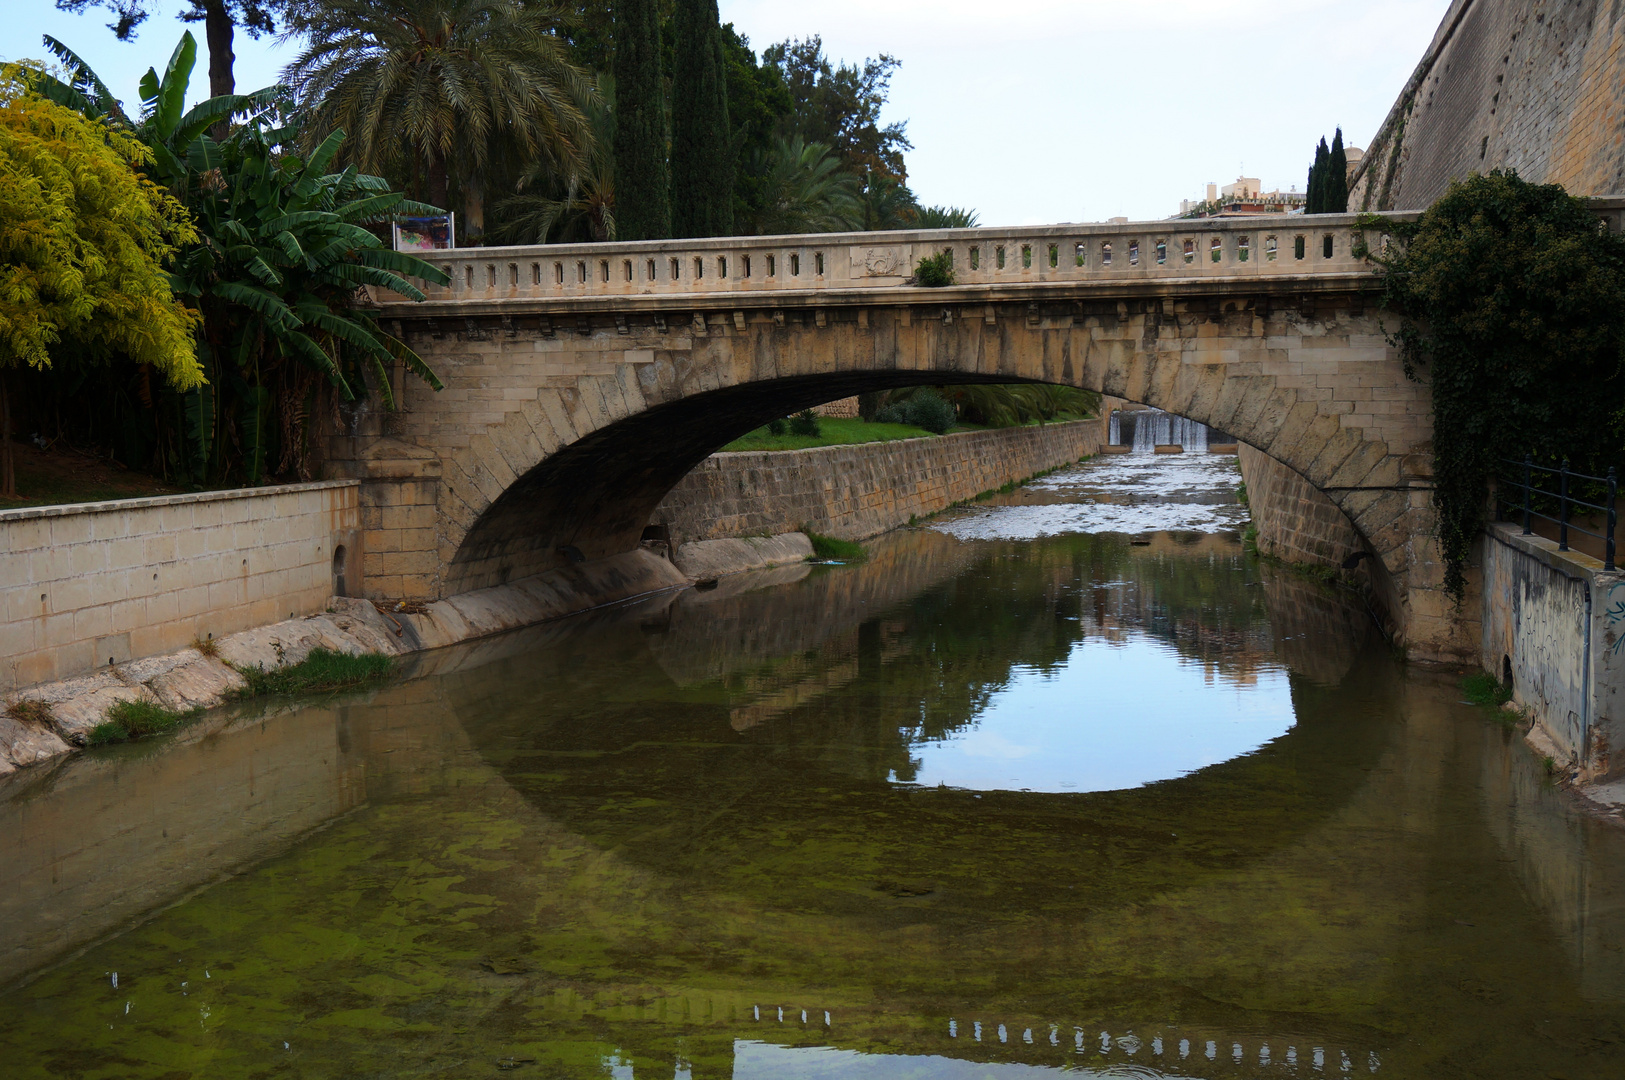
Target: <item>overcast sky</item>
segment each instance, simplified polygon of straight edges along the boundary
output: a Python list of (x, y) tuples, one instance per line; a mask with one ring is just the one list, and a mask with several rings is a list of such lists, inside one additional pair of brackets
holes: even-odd
[[(974, 207), (985, 225), (1161, 218), (1177, 211), (1180, 199), (1199, 197), (1207, 180), (1225, 184), (1243, 174), (1260, 178), (1265, 188), (1303, 186), (1315, 142), (1341, 124), (1348, 144), (1363, 147), (1381, 122), (1441, 20), (1450, 0), (1297, 0), (1289, 5), (1187, 0), (851, 0), (720, 0), (721, 11), (758, 49), (785, 38), (821, 34), (829, 56), (850, 61), (887, 52), (901, 61), (886, 120), (908, 120), (910, 182), (924, 202)], [(140, 74), (165, 61), (184, 27), (173, 18), (183, 3), (164, 0), (133, 45), (115, 41), (103, 8), (76, 17), (55, 11), (53, 0), (13, 0), (0, 56), (41, 57), (40, 34), (53, 33), (78, 51), (133, 105)], [(273, 81), (293, 50), (238, 33), (238, 89), (252, 89)], [(207, 88), (202, 57), (193, 87)]]

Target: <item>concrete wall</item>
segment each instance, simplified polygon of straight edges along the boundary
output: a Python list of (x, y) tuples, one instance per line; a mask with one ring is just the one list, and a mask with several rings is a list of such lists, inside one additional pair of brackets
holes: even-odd
[(0, 672), (0, 692), (89, 673), (102, 666), (178, 650), (196, 638), (223, 635), (322, 610), (335, 589), (334, 550), (344, 545), (348, 593), (360, 591), (358, 484), (341, 481), (0, 512)]
[(1481, 661), (1485, 669), (1500, 678), (1511, 667), (1514, 701), (1531, 713), (1537, 730), (1548, 739), (1558, 762), (1568, 761), (1585, 777), (1606, 777), (1625, 761), (1625, 574), (1603, 571), (1601, 562), (1575, 551), (1560, 552), (1553, 542), (1538, 536), (1523, 536), (1517, 525), (1495, 522), (1486, 529), (1482, 558), (1484, 589)]
[(1356, 173), (1349, 209), (1422, 209), (1442, 195), (1451, 180), (1498, 167), (1514, 168), (1528, 181), (1561, 184), (1577, 196), (1625, 192), (1625, 142), (1619, 134), (1625, 123), (1625, 6), (1616, 0), (1455, 0)]
[(913, 516), (923, 517), (981, 493), (1099, 452), (1101, 422), (1092, 420), (877, 443), (837, 446), (795, 451), (724, 453), (707, 458), (668, 494), (651, 519), (668, 527), (674, 542), (788, 532), (807, 526), (817, 532), (847, 540), (869, 537), (906, 523)]

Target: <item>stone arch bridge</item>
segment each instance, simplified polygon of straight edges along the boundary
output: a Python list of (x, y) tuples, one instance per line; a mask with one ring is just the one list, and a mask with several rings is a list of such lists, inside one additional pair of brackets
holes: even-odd
[[(1374, 276), (1358, 245), (1384, 242), (1380, 226), (1348, 215), (492, 248), (433, 253), (452, 281), (420, 303), (380, 297), (381, 316), (431, 364), (447, 385), (439, 394), (396, 371), (402, 411), (368, 416), (334, 447), (334, 471), (363, 478), (365, 589), (377, 597), (437, 598), (636, 548), (657, 504), (682, 477), (727, 441), (774, 418), (846, 395), (937, 380), (1065, 383), (1156, 407), (1221, 429), (1295, 469), (1342, 508), (1365, 541), (1395, 622), (1417, 655), (1464, 655), (1432, 556), (1427, 389), (1405, 377), (1373, 304)], [(921, 256), (951, 250), (956, 284), (923, 288), (908, 279)]]

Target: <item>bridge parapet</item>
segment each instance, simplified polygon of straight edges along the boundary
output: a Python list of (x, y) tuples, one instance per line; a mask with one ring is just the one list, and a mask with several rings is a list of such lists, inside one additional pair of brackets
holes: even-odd
[[(1181, 219), (1132, 223), (852, 233), (476, 248), (427, 256), (452, 277), (449, 286), (426, 288), (429, 309), (493, 307), (659, 307), (703, 302), (757, 304), (771, 297), (776, 301), (855, 302), (878, 291), (907, 289), (930, 301), (1050, 290), (1050, 286), (1120, 295), (1136, 292), (1162, 293), (1188, 287), (1333, 287), (1373, 277), (1373, 267), (1360, 253), (1362, 243), (1378, 248), (1389, 236), (1371, 220), (1406, 221), (1418, 215), (1409, 212), (1378, 215), (1285, 215), (1227, 219)], [(914, 289), (909, 283), (920, 258), (950, 251), (956, 284), (945, 289)], [(399, 305), (399, 314), (429, 314), (424, 305)]]

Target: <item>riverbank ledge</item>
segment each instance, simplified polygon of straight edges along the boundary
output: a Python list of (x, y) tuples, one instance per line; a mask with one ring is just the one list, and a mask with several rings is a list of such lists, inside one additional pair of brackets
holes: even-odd
[[(0, 715), (0, 776), (53, 759), (87, 744), (91, 730), (106, 719), (107, 710), (122, 701), (148, 701), (179, 712), (216, 706), (247, 685), (239, 669), (272, 669), (301, 663), (317, 647), (352, 655), (371, 653), (396, 656), (496, 634), (691, 584), (677, 565), (649, 551), (635, 551), (439, 601), (409, 610), (383, 612), (369, 600), (332, 596), (324, 612), (253, 628), (160, 656), (112, 665), (90, 675), (42, 684), (5, 696), (7, 715)], [(48, 722), (17, 718), (17, 713), (48, 713)], [(47, 710), (30, 709), (24, 702), (42, 703)], [(762, 565), (759, 553), (751, 565)]]

